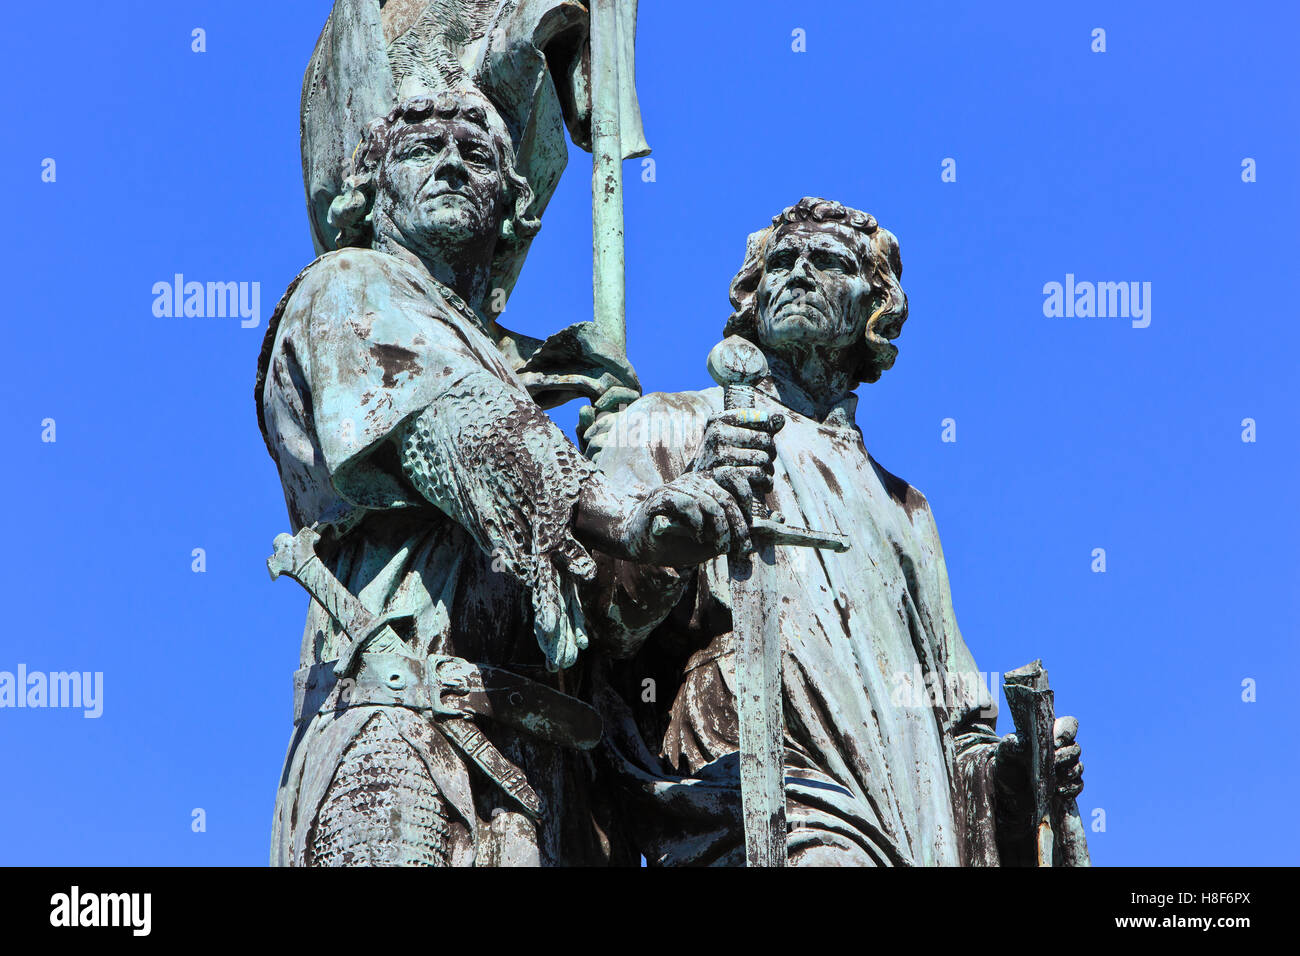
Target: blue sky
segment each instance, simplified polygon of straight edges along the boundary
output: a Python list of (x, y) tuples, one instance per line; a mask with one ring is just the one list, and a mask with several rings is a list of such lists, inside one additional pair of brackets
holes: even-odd
[[(1273, 3), (809, 3), (716, 1), (687, 10), (647, 2), (639, 18), (638, 85), (657, 181), (627, 164), (628, 349), (648, 391), (706, 387), (704, 360), (729, 311), (726, 292), (749, 233), (803, 195), (823, 195), (872, 212), (899, 237), (911, 310), (895, 368), (863, 391), (859, 419), (872, 455), (929, 497), (945, 548), (959, 624), (982, 669), (999, 672), (1044, 657), (1062, 712), (1079, 716), (1086, 771), (1081, 811), (1105, 810), (1106, 831), (1089, 834), (1097, 864), (1297, 864), (1300, 840), (1269, 811), (1300, 786), (1291, 724), (1297, 667), (1297, 407), (1294, 223), (1299, 219), (1293, 9)], [(267, 858), (274, 790), (286, 746), (305, 597), (294, 584), (269, 582), (263, 560), (287, 522), (276, 473), (257, 432), (251, 385), (265, 321), (287, 282), (311, 259), (297, 148), (300, 79), (329, 1), (16, 5), (0, 41), (6, 148), (0, 158), (15, 225), (0, 242), (15, 360), (0, 386), (8, 549), (0, 670), (103, 672), (103, 712), (0, 709), (0, 864), (262, 864)], [(503, 321), (537, 335), (590, 316), (589, 157), (575, 148)], [(179, 272), (192, 279), (261, 282), (260, 326), (245, 330), (237, 319), (155, 318), (151, 288)], [(1044, 285), (1075, 280), (1151, 282), (1151, 322), (1044, 316)], [(193, 28), (207, 30), (207, 53), (190, 52)], [(940, 181), (943, 159), (956, 159), (957, 181)], [(56, 159), (56, 182), (41, 182), (43, 158)], [(193, 548), (206, 549), (206, 572), (191, 571)], [(1241, 181), (1245, 157), (1257, 161), (1257, 182)], [(191, 832), (193, 809), (206, 811), (206, 833)], [(1242, 442), (1243, 418), (1256, 420), (1257, 441)], [(1106, 573), (1092, 572), (1094, 548), (1106, 549)], [(940, 441), (945, 418), (955, 419), (957, 442)], [(55, 419), (57, 442), (40, 440), (44, 419)], [(792, 52), (792, 30), (806, 30), (806, 52)], [(1106, 30), (1106, 53), (1091, 52), (1096, 27)]]

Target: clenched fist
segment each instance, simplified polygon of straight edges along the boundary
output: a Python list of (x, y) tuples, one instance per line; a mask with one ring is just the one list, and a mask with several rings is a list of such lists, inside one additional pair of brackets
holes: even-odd
[(728, 490), (739, 503), (746, 514), (751, 513), (751, 501), (757, 495), (763, 495), (772, 488), (773, 463), (776, 453), (773, 435), (785, 425), (784, 415), (742, 407), (715, 414), (708, 421), (699, 452), (690, 467), (690, 472), (711, 474), (717, 483)]
[(634, 560), (663, 566), (682, 567), (694, 565), (731, 551), (746, 554), (752, 551), (746, 514), (737, 498), (708, 472), (689, 472), (649, 493), (629, 517), (624, 534), (628, 553)]
[[(1076, 798), (1083, 790), (1081, 748), (1075, 741), (1079, 725), (1078, 720), (1071, 716), (1057, 718), (1054, 723), (1055, 777), (1058, 795), (1065, 798)], [(997, 762), (999, 779), (1007, 789), (1023, 793), (1028, 786), (1029, 764), (1024, 746), (1015, 733), (1004, 736), (998, 745)]]

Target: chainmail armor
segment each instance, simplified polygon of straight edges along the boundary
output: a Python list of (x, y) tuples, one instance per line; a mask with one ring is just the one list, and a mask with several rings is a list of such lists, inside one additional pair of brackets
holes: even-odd
[[(505, 571), (532, 590), (537, 637), (552, 666), (569, 667), (586, 642), (580, 609), (571, 585), (560, 578), (560, 570), (589, 581), (595, 574), (595, 562), (571, 532), (571, 518), (585, 479), (596, 471), (535, 403), (502, 387), (499, 379), (472, 374), (407, 424), (399, 438), (403, 470), (417, 491), (467, 529), (494, 560), (496, 569)], [(566, 634), (576, 646), (563, 650)]]
[(389, 720), (378, 714), (373, 715), (342, 757), (308, 838), (307, 861), (308, 866), (448, 866), (450, 828), (445, 804), (420, 757), (400, 735)]

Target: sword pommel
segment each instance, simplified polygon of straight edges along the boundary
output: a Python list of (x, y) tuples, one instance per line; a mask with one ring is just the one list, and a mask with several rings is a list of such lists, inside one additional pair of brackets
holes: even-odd
[(294, 536), (284, 533), (277, 535), (273, 542), (274, 553), (267, 559), (267, 567), (273, 581), (283, 574), (294, 574), (316, 556), (315, 547), (320, 535), (310, 527), (304, 527)]
[[(708, 356), (707, 365), (711, 377), (729, 392), (738, 386), (751, 387), (770, 372), (766, 357), (758, 345), (738, 335), (730, 335), (715, 345)], [(749, 402), (739, 407), (748, 407), (754, 403)], [(733, 404), (728, 402), (728, 408)]]

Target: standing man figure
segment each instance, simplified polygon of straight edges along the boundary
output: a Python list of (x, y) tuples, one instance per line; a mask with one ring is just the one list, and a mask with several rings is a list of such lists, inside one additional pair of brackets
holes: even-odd
[[(606, 475), (634, 487), (651, 488), (689, 474), (708, 474), (742, 501), (763, 493), (790, 525), (844, 534), (847, 552), (778, 546), (774, 571), (782, 648), (785, 786), (790, 865), (988, 865), (1023, 860), (1032, 827), (1025, 814), (1030, 788), (1022, 747), (995, 732), (996, 706), (957, 627), (938, 532), (925, 497), (872, 459), (855, 418), (856, 388), (892, 366), (907, 307), (897, 240), (869, 215), (823, 199), (805, 198), (750, 238), (743, 266), (731, 284), (732, 315), (724, 332), (756, 342), (766, 356), (770, 373), (756, 384), (759, 415), (723, 411), (723, 389), (646, 396), (588, 431), (589, 454)], [(745, 861), (737, 777), (735, 642), (725, 559), (690, 566), (652, 568), (604, 557), (585, 601), (593, 640), (618, 659), (597, 699), (606, 721), (605, 768), (633, 805), (628, 817), (650, 865), (739, 865)], [(1062, 792), (1073, 797), (1083, 785), (1072, 717), (1057, 721), (1057, 776)]]
[[(588, 639), (575, 584), (595, 574), (589, 547), (628, 560), (686, 564), (726, 552), (729, 528), (745, 524), (737, 503), (706, 475), (690, 475), (663, 488), (622, 493), (582, 457), (530, 396), (516, 343), (484, 309), (494, 262), (536, 232), (528, 181), (517, 171), (510, 136), (493, 103), (473, 86), (406, 98), (366, 129), (329, 217), (341, 247), (318, 258), (295, 279), (273, 315), (258, 370), (258, 420), (279, 472), (293, 529), (316, 529), (325, 587), (309, 610), (295, 685), (295, 727), (277, 797), (272, 862), (283, 865), (549, 865), (608, 861), (618, 853), (588, 796), (588, 771), (577, 748), (594, 744), (601, 732), (590, 709), (572, 696), (572, 668)], [(353, 602), (388, 625), (354, 649), (339, 619)], [(696, 529), (701, 510), (724, 518), (721, 528)], [(691, 534), (651, 536), (656, 518)]]

